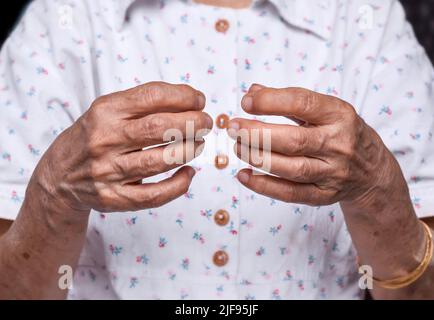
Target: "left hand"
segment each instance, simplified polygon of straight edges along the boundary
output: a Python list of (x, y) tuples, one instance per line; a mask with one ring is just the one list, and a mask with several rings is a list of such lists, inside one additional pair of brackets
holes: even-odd
[[(228, 131), (229, 135), (237, 141), (235, 150), (239, 158), (257, 168), (262, 165), (252, 161), (252, 132), (257, 129), (261, 138), (266, 130), (271, 134), (271, 150), (264, 150), (261, 139), (258, 148), (264, 157), (269, 157), (271, 165), (268, 171), (273, 175), (256, 174), (247, 168), (238, 172), (238, 178), (242, 184), (256, 192), (286, 202), (306, 204), (314, 206), (327, 205), (339, 202), (353, 203), (360, 207), (366, 206), (380, 197), (384, 199), (391, 186), (399, 188), (402, 192), (406, 192), (406, 184), (399, 166), (393, 155), (386, 147), (377, 133), (360, 118), (353, 107), (340, 99), (299, 88), (274, 89), (253, 85), (242, 101), (242, 106), (245, 111), (254, 115), (266, 115), (283, 116), (298, 122), (300, 126), (292, 125), (270, 124), (258, 121), (238, 118), (231, 120)], [(246, 133), (250, 139), (241, 139)]]

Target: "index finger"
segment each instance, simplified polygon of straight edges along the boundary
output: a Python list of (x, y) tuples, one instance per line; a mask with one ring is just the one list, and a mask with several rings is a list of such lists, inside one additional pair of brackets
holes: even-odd
[(290, 117), (294, 117), (313, 124), (323, 124), (332, 123), (339, 119), (341, 113), (347, 110), (348, 107), (345, 102), (335, 97), (325, 95), (301, 88), (289, 88), (277, 89), (264, 87), (259, 89), (251, 90), (245, 95), (242, 101), (242, 106), (245, 111), (251, 114), (260, 115), (272, 115)]
[(124, 114), (128, 118), (136, 118), (155, 113), (197, 111), (204, 109), (206, 101), (205, 95), (201, 92), (187, 85), (179, 84), (171, 84), (163, 82), (152, 82), (124, 91), (115, 93), (99, 98), (108, 101), (111, 107)]

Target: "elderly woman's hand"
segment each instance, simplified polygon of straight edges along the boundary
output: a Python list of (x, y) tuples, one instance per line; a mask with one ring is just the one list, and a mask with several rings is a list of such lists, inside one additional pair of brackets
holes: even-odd
[[(256, 115), (271, 115), (284, 116), (298, 121), (301, 126), (269, 124), (253, 120), (235, 119), (230, 122), (229, 135), (237, 139), (236, 152), (239, 157), (253, 166), (269, 171), (275, 176), (252, 174), (252, 170), (242, 170), (237, 177), (247, 187), (259, 193), (287, 202), (315, 205), (326, 205), (338, 202), (355, 203), (359, 206), (367, 205), (378, 197), (384, 197), (390, 190), (390, 186), (401, 187), (402, 192), (406, 192), (405, 183), (399, 165), (376, 132), (361, 119), (351, 105), (337, 98), (320, 94), (304, 89), (296, 88), (274, 89), (254, 85), (243, 99), (242, 106), (246, 112)], [(258, 147), (261, 151), (259, 162), (255, 158)], [(270, 137), (269, 148), (266, 137)]]
[[(235, 150), (239, 158), (272, 175), (248, 169), (241, 170), (237, 176), (242, 184), (256, 192), (279, 200), (316, 206), (340, 203), (347, 226), (361, 262), (372, 268), (375, 279), (388, 280), (407, 276), (422, 263), (427, 246), (427, 237), (413, 207), (406, 181), (398, 163), (376, 132), (364, 122), (351, 105), (337, 98), (298, 88), (273, 89), (254, 84), (242, 101), (243, 110), (254, 115), (264, 115), (283, 116), (295, 121), (300, 125), (282, 124), (270, 124), (254, 120), (234, 119), (229, 123), (228, 134), (236, 140)], [(434, 267), (430, 266), (419, 280), (399, 290), (388, 290), (375, 286), (373, 293), (374, 298), (432, 298), (431, 284), (434, 277)]]

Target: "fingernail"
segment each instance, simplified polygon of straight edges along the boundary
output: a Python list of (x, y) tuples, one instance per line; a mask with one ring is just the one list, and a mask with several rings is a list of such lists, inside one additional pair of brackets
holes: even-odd
[(237, 176), (239, 181), (244, 184), (247, 184), (250, 178), (250, 175), (244, 171), (240, 171)]
[(243, 98), (241, 105), (242, 103), (242, 108), (246, 111), (250, 111), (252, 109), (253, 105), (253, 98), (251, 96), (247, 95)]
[(193, 178), (195, 176), (196, 172), (196, 170), (195, 169), (191, 167), (187, 167), (188, 169), (187, 168), (187, 173), (190, 178)]
[(238, 133), (240, 128), (240, 124), (236, 121), (233, 121), (233, 120), (229, 122), (227, 132), (229, 136), (230, 137), (235, 140), (238, 138)]
[(214, 122), (212, 118), (208, 115), (207, 114), (206, 124), (207, 128), (212, 129), (214, 124)]
[(253, 93), (263, 89), (265, 88), (265, 86), (258, 84), (255, 83), (254, 85), (253, 83), (249, 90), (249, 92)]
[(201, 93), (199, 93), (197, 97), (198, 109), (202, 109), (204, 108), (206, 103), (206, 99), (204, 95)]

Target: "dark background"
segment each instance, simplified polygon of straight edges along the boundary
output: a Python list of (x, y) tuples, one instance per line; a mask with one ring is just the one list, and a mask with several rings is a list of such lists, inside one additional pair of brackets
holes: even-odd
[[(424, 45), (433, 62), (434, 60), (434, 0), (401, 0), (407, 11), (408, 17), (414, 27), (420, 41)], [(8, 1), (4, 1), (0, 15), (0, 44), (2, 43), (10, 31), (28, 0), (10, 0)]]

